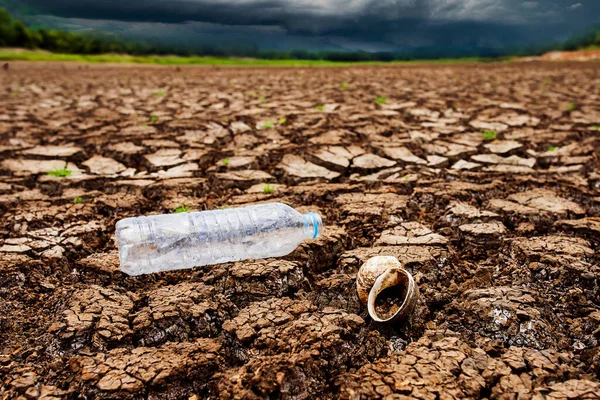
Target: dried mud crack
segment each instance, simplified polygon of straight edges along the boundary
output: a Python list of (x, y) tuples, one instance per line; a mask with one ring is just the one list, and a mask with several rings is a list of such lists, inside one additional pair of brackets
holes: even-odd
[[(187, 68), (29, 63), (13, 63), (0, 76), (5, 91), (0, 100), (0, 378), (0, 398), (221, 398), (244, 399), (381, 398), (600, 399), (600, 118), (600, 70), (597, 63), (555, 63), (531, 62), (481, 65), (326, 68)], [(145, 214), (230, 207), (280, 200), (302, 211), (316, 211), (323, 215), (326, 231), (284, 258), (241, 262), (138, 277), (126, 277), (119, 270), (113, 235), (117, 219)], [(371, 321), (355, 290), (356, 273), (363, 262), (375, 255), (395, 255), (416, 278), (421, 297), (413, 315), (402, 326), (379, 325)], [(387, 313), (394, 308), (393, 295), (377, 306)]]

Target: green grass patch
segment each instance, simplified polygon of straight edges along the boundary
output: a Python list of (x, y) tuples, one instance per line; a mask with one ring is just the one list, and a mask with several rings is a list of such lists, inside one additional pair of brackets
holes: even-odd
[(265, 121), (261, 125), (263, 129), (270, 129), (274, 127), (274, 125), (272, 121), (267, 121), (269, 120)]
[(550, 152), (556, 151), (558, 148), (557, 146), (551, 145), (549, 147), (548, 145), (547, 151)]
[(228, 166), (230, 163), (230, 159), (228, 158), (226, 158), (222, 160), (222, 165), (224, 166)]
[(271, 194), (275, 191), (275, 187), (271, 184), (265, 184), (262, 189), (263, 193), (266, 194)]
[(482, 137), (486, 140), (495, 140), (497, 136), (497, 132), (493, 131), (486, 131), (482, 133)]
[(73, 200), (74, 205), (75, 204), (81, 204), (85, 201), (81, 198), (83, 197), (78, 197)]
[(314, 107), (316, 108), (315, 109), (319, 111), (324, 111), (325, 107), (324, 105), (318, 105)]
[(375, 103), (380, 104), (385, 104), (387, 101), (388, 100), (384, 97), (383, 97), (380, 96), (375, 99)]
[(125, 63), (171, 65), (207, 65), (230, 66), (276, 66), (291, 67), (332, 66), (373, 65), (391, 65), (398, 64), (402, 65), (419, 64), (445, 64), (443, 65), (462, 63), (490, 62), (511, 60), (511, 58), (484, 58), (476, 57), (449, 59), (419, 60), (380, 62), (371, 61), (367, 62), (340, 62), (321, 60), (299, 60), (291, 59), (275, 60), (248, 58), (239, 58), (192, 56), (188, 57), (172, 56), (137, 56), (118, 54), (87, 55), (52, 53), (41, 51), (11, 51), (5, 49), (0, 55), (0, 61), (34, 61), (67, 62), (110, 63)]
[(189, 211), (191, 209), (187, 206), (183, 205), (178, 207), (172, 212), (177, 213), (185, 213)]
[(159, 117), (155, 115), (152, 115), (150, 119), (151, 123), (156, 123), (159, 119)]
[(577, 104), (575, 103), (569, 103), (565, 105), (565, 110), (570, 111), (575, 111), (573, 110), (577, 109)]
[(67, 168), (67, 163), (64, 164), (66, 165), (62, 168), (56, 168), (51, 171), (47, 172), (48, 177), (49, 176), (58, 177), (68, 177), (72, 175), (72, 171), (68, 169)]
[(280, 117), (278, 121), (280, 125), (285, 125), (287, 122), (287, 118), (283, 117), (281, 119)]

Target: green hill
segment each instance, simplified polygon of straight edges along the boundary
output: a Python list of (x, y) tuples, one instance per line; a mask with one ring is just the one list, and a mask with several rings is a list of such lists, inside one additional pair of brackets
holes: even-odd
[(561, 50), (576, 50), (590, 48), (600, 48), (600, 26), (587, 30), (579, 34), (574, 35), (566, 41), (561, 44)]
[(0, 8), (0, 47), (18, 47), (30, 49), (42, 49), (59, 53), (82, 54), (121, 53), (139, 54), (143, 54), (153, 50), (150, 46), (146, 46), (139, 43), (125, 42), (115, 38), (105, 38), (57, 30), (48, 30), (43, 28), (35, 29), (28, 28), (19, 20), (13, 17), (4, 9)]

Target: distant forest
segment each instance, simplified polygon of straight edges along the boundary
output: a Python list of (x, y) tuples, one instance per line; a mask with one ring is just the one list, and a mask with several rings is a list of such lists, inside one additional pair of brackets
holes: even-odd
[[(408, 54), (404, 53), (352, 51), (324, 51), (294, 50), (285, 51), (260, 49), (256, 46), (246, 45), (235, 47), (204, 46), (201, 50), (180, 48), (164, 44), (155, 44), (139, 41), (123, 40), (113, 36), (85, 33), (85, 34), (44, 28), (30, 29), (4, 9), (0, 8), (0, 47), (16, 47), (32, 49), (41, 49), (56, 53), (79, 54), (95, 54), (116, 53), (136, 55), (147, 55), (216, 56), (249, 57), (267, 59), (289, 59), (339, 61), (351, 62), (356, 61), (387, 61), (421, 59), (452, 58), (462, 56), (454, 53), (443, 54), (437, 49), (416, 49)], [(590, 47), (600, 47), (600, 27), (574, 36), (563, 42), (508, 50), (484, 51), (479, 57), (498, 57), (514, 55), (537, 55), (552, 50), (572, 50)]]

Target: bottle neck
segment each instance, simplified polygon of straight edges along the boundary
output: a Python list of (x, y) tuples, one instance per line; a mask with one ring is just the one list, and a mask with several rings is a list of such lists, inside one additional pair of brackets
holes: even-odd
[(304, 230), (305, 238), (316, 238), (322, 234), (323, 226), (322, 220), (319, 214), (311, 212), (304, 214)]

